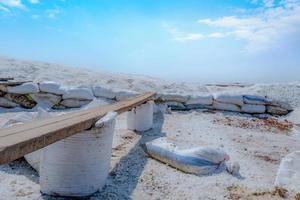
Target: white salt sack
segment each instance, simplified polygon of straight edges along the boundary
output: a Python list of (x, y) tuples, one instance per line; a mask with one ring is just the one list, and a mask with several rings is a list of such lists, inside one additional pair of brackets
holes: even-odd
[(97, 86), (96, 86), (92, 88), (94, 96), (101, 98), (114, 99), (116, 96), (115, 92), (112, 91), (112, 89), (108, 89), (103, 87)]
[(92, 89), (86, 88), (71, 88), (73, 89), (68, 89), (64, 95), (63, 94), (63, 99), (71, 99), (88, 100), (93, 100), (94, 98), (94, 96), (91, 90)]
[(35, 93), (37, 94), (32, 94), (30, 95), (35, 102), (37, 102), (38, 105), (46, 108), (52, 108), (53, 106), (58, 104), (62, 99), (62, 97), (61, 96), (49, 93)]
[(32, 82), (28, 83), (25, 83), (20, 85), (14, 86), (8, 86), (7, 89), (7, 93), (19, 94), (23, 94), (38, 93), (39, 91), (39, 89), (38, 84), (34, 83), (30, 83)]
[(115, 124), (116, 113), (110, 113), (96, 123), (96, 127), (90, 130), (79, 133), (50, 145), (44, 148), (41, 159), (40, 170), (40, 178), (39, 182), (41, 187), (41, 192), (48, 195), (71, 196), (81, 197), (90, 195), (100, 190), (104, 185), (109, 172), (110, 166), (112, 146), (112, 142)]
[(213, 103), (213, 96), (211, 95), (204, 95), (200, 96), (192, 96), (184, 103), (187, 105), (212, 105)]
[(289, 154), (282, 159), (279, 167), (275, 181), (275, 186), (278, 186), (286, 189), (293, 192), (298, 193), (300, 192), (300, 151), (296, 151)]
[(90, 103), (92, 101), (88, 100), (84, 100), (72, 99), (66, 99), (62, 101), (61, 100), (60, 105), (62, 105), (68, 108), (78, 108), (84, 105), (86, 105)]
[(173, 101), (183, 103), (187, 101), (188, 101), (189, 97), (188, 95), (184, 95), (172, 93), (161, 93), (163, 94), (158, 94), (157, 93), (156, 98), (161, 100), (164, 101)]
[(14, 103), (14, 102), (3, 97), (0, 97), (0, 107), (9, 108), (14, 108), (18, 106), (18, 104)]
[(261, 105), (265, 105), (270, 102), (270, 99), (269, 99), (265, 97), (253, 95), (244, 95), (244, 103), (247, 104)]
[(126, 90), (122, 90), (124, 91), (120, 91), (116, 92), (116, 100), (119, 101), (125, 100), (129, 98), (135, 97), (135, 96), (139, 95), (139, 93), (132, 91)]
[(246, 104), (245, 104), (241, 107), (242, 112), (253, 114), (261, 114), (266, 112), (266, 107), (263, 105)]
[(238, 106), (234, 104), (224, 103), (216, 102), (216, 100), (213, 104), (213, 108), (217, 110), (231, 111), (236, 112), (241, 112), (241, 108)]
[(243, 98), (243, 96), (241, 95), (225, 94), (219, 93), (214, 95), (214, 100), (222, 103), (226, 103), (233, 104), (237, 105), (242, 106), (244, 101)]
[(148, 102), (137, 107), (128, 112), (127, 113), (127, 127), (129, 130), (138, 131), (146, 131), (152, 128), (153, 124), (153, 105), (154, 105), (153, 101), (148, 101)]
[(39, 87), (41, 92), (50, 93), (60, 95), (66, 94), (65, 93), (67, 89), (59, 84), (59, 83), (48, 81), (43, 82), (39, 83)]
[(289, 113), (290, 112), (286, 109), (276, 106), (267, 106), (267, 112), (274, 115), (285, 115)]

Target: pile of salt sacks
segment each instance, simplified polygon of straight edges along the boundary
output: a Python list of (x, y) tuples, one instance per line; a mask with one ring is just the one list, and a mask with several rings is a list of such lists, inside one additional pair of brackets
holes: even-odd
[(218, 93), (213, 95), (211, 94), (204, 94), (200, 96), (193, 96), (173, 94), (164, 94), (158, 95), (157, 99), (159, 100), (160, 104), (165, 105), (170, 108), (176, 110), (182, 110), (199, 109), (204, 108), (209, 109), (229, 111), (244, 113), (253, 114), (262, 114), (283, 115), (287, 114), (293, 110), (289, 104), (282, 102), (272, 100), (266, 97), (259, 96), (255, 95), (242, 95), (223, 93)]
[[(9, 108), (14, 108), (20, 106), (24, 108), (30, 108), (35, 107), (36, 103), (40, 103), (47, 104), (48, 107), (57, 109), (72, 108), (78, 108), (84, 105), (88, 104), (96, 98), (112, 103), (115, 101), (120, 101), (125, 99), (131, 97), (138, 95), (138, 93), (130, 91), (120, 90), (122, 91), (114, 91), (103, 87), (97, 86), (89, 88), (88, 87), (70, 88), (65, 87), (55, 82), (43, 82), (37, 83), (30, 82), (19, 85), (4, 87), (0, 88), (0, 107)], [(37, 102), (29, 106), (24, 106), (22, 102), (16, 100), (22, 96), (23, 101), (28, 101)]]
[[(29, 82), (15, 86), (1, 87), (0, 90), (0, 107), (11, 108), (19, 107), (32, 108), (37, 104), (46, 104), (46, 107), (57, 109), (74, 108), (78, 108), (88, 104), (95, 99), (100, 99), (108, 103), (113, 103), (116, 101), (120, 101), (138, 95), (139, 93), (133, 91), (123, 90), (115, 90), (100, 86), (85, 87), (71, 88), (67, 88), (55, 82), (43, 82), (37, 83)], [(167, 107), (176, 110), (204, 109), (222, 110), (229, 111), (252, 114), (261, 114), (284, 115), (293, 110), (287, 103), (272, 100), (265, 97), (254, 95), (242, 95), (223, 93), (195, 95), (190, 95), (167, 93), (160, 93), (156, 95), (155, 102), (156, 106), (155, 111), (165, 110)]]

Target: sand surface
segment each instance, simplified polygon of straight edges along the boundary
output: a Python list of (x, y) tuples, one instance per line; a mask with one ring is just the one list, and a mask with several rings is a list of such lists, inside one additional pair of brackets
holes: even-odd
[[(294, 123), (292, 127), (285, 129), (280, 126), (271, 125), (247, 115), (225, 112), (214, 112), (203, 110), (184, 112), (173, 112), (169, 114), (155, 114), (154, 129), (143, 133), (135, 133), (126, 129), (126, 114), (118, 115), (113, 144), (113, 150), (110, 173), (105, 186), (103, 190), (86, 199), (173, 199), (267, 199), (281, 199), (274, 189), (273, 185), (281, 158), (291, 152), (300, 149), (300, 128), (294, 124), (300, 123), (300, 82), (293, 83), (269, 84), (257, 84), (244, 87), (234, 87), (207, 86), (184, 83), (174, 83), (149, 77), (132, 75), (116, 74), (105, 72), (94, 72), (87, 70), (69, 68), (51, 64), (29, 61), (21, 61), (13, 59), (1, 58), (0, 63), (1, 76), (15, 76), (37, 81), (44, 80), (51, 80), (61, 82), (67, 85), (77, 86), (82, 85), (103, 84), (118, 88), (139, 91), (153, 90), (195, 93), (229, 90), (233, 92), (260, 94), (287, 101), (294, 107), (295, 111), (288, 116), (280, 118), (280, 123), (285, 119), (289, 119)], [(202, 146), (219, 147), (224, 149), (230, 156), (232, 161), (239, 161), (241, 168), (242, 181), (225, 172), (211, 176), (201, 177), (184, 173), (157, 161), (147, 157), (141, 148), (140, 144), (161, 137), (166, 137), (170, 141), (175, 143), (181, 148), (188, 148)], [(39, 191), (38, 175), (23, 158), (0, 167), (0, 200), (19, 199), (17, 200), (34, 199), (55, 200), (68, 198), (58, 198), (41, 195)], [(22, 111), (13, 111), (1, 108), (0, 117), (0, 125)]]
[[(245, 200), (247, 195), (254, 200), (253, 192), (267, 192), (273, 189), (273, 185), (280, 159), (288, 153), (299, 149), (300, 136), (297, 127), (287, 132), (276, 129), (268, 130), (268, 127), (254, 126), (250, 128), (242, 128), (234, 125), (230, 125), (222, 119), (230, 119), (237, 122), (241, 120), (251, 123), (252, 119), (246, 116), (229, 113), (214, 113), (202, 111), (194, 111), (190, 112), (174, 112), (170, 114), (155, 114), (155, 124), (152, 130), (140, 134), (126, 130), (126, 114), (120, 115), (117, 119), (117, 126), (114, 139), (111, 171), (104, 189), (88, 199), (233, 199), (238, 196)], [(244, 179), (240, 180), (225, 172), (211, 176), (200, 177), (183, 173), (157, 161), (147, 157), (139, 145), (146, 142), (159, 137), (165, 137), (172, 142), (176, 143), (180, 148), (187, 148), (201, 146), (221, 147), (230, 155), (232, 161), (238, 161), (241, 166), (241, 173)], [(38, 175), (24, 160), (21, 159), (0, 167), (0, 187), (1, 199), (66, 199), (43, 196), (39, 193)], [(273, 199), (278, 197), (267, 194), (261, 196), (262, 200), (268, 198)]]

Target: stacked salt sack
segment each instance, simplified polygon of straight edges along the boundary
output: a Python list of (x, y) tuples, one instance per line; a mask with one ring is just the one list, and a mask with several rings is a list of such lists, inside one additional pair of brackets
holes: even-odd
[(131, 111), (127, 112), (127, 127), (129, 130), (138, 131), (146, 131), (152, 128), (153, 124), (153, 108), (154, 102), (152, 101), (148, 101), (148, 102), (137, 107), (132, 109)]
[(99, 120), (91, 130), (84, 131), (45, 147), (42, 152), (40, 164), (40, 178), (41, 192), (49, 195), (70, 196), (88, 196), (100, 190), (104, 185), (109, 172), (110, 166), (112, 143), (115, 121), (115, 117), (118, 113), (108, 113), (107, 115)]

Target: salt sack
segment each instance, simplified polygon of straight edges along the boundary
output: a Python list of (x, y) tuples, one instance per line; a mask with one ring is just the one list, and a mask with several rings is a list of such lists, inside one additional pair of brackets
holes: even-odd
[(187, 100), (185, 104), (188, 105), (212, 105), (213, 103), (213, 96), (211, 95), (204, 95), (200, 96), (191, 96), (188, 101)]
[(106, 116), (98, 121), (93, 129), (86, 131), (84, 131), (45, 147), (42, 153), (40, 171), (40, 180), (41, 192), (49, 195), (70, 196), (82, 197), (90, 195), (100, 190), (104, 185), (109, 172), (110, 166), (113, 134), (114, 130), (116, 113), (108, 113)]
[(71, 88), (73, 89), (68, 89), (64, 95), (63, 94), (63, 99), (70, 99), (87, 100), (93, 100), (94, 96), (91, 90), (92, 89), (86, 88)]
[(30, 95), (35, 102), (39, 105), (46, 108), (51, 108), (55, 105), (56, 105), (62, 100), (61, 96), (49, 93), (39, 93), (35, 94), (32, 94)]
[(244, 103), (248, 104), (261, 105), (265, 105), (270, 102), (270, 100), (266, 98), (261, 96), (251, 95), (244, 95)]
[(81, 106), (89, 104), (92, 101), (88, 100), (84, 100), (72, 99), (66, 99), (61, 102), (59, 103), (62, 105), (68, 108), (80, 108)]
[[(54, 115), (52, 112), (51, 114), (47, 112), (43, 108), (39, 107), (37, 108), (38, 112), (27, 112), (20, 114), (17, 115), (12, 118), (8, 119), (4, 124), (3, 127), (10, 127), (15, 125), (27, 123), (32, 121), (35, 119), (44, 119)], [(39, 149), (39, 150), (33, 152), (25, 155), (24, 157), (27, 162), (38, 172), (39, 172), (39, 168), (40, 164), (41, 153), (43, 149)]]
[(127, 127), (129, 130), (138, 131), (146, 131), (152, 128), (153, 124), (153, 105), (154, 105), (153, 101), (148, 101), (148, 102), (137, 107), (128, 112), (127, 113)]
[(11, 86), (7, 87), (7, 93), (19, 94), (23, 94), (38, 93), (39, 91), (39, 89), (38, 84), (34, 83), (23, 83), (23, 84), (15, 86)]
[(99, 97), (110, 99), (114, 99), (116, 96), (115, 92), (114, 92), (111, 90), (103, 87), (97, 86), (96, 86), (92, 88), (94, 96)]
[(275, 181), (275, 186), (278, 186), (286, 189), (293, 192), (298, 193), (300, 192), (300, 151), (296, 151), (289, 154), (282, 159), (279, 167)]
[(0, 97), (0, 107), (9, 108), (14, 108), (18, 106), (19, 105), (10, 100), (3, 97)]
[(43, 82), (39, 83), (39, 87), (41, 92), (50, 93), (58, 95), (61, 95), (65, 94), (66, 90), (66, 88), (62, 87), (59, 83), (48, 81)]
[(220, 94), (215, 94), (214, 96), (214, 100), (222, 103), (226, 103), (233, 104), (237, 105), (242, 106), (244, 102), (243, 97), (242, 95), (225, 94), (219, 93)]
[(229, 160), (229, 156), (222, 150), (208, 147), (202, 147), (183, 150), (180, 150), (175, 144), (167, 142), (165, 138), (160, 138), (142, 145), (142, 147), (147, 154), (152, 157), (175, 168), (180, 170), (184, 172), (199, 175), (207, 175), (221, 171), (226, 169), (225, 161)]
[(238, 106), (234, 104), (224, 103), (216, 102), (216, 100), (213, 104), (213, 108), (217, 110), (231, 111), (236, 112), (241, 112), (241, 108)]
[(156, 98), (161, 100), (164, 101), (173, 101), (182, 103), (186, 102), (189, 98), (189, 96), (185, 95), (178, 94), (174, 93), (164, 93), (160, 94), (157, 94), (157, 97)]
[(241, 107), (241, 111), (245, 113), (256, 114), (260, 114), (265, 113), (266, 109), (267, 108), (263, 105), (257, 105), (245, 104)]
[(119, 101), (125, 100), (129, 98), (135, 97), (136, 96), (140, 94), (138, 93), (133, 91), (129, 91), (125, 90), (127, 91), (120, 91), (116, 92), (116, 100)]
[(171, 108), (171, 110), (185, 110), (186, 108), (182, 103), (174, 101), (171, 101), (163, 103), (166, 104), (168, 108)]

